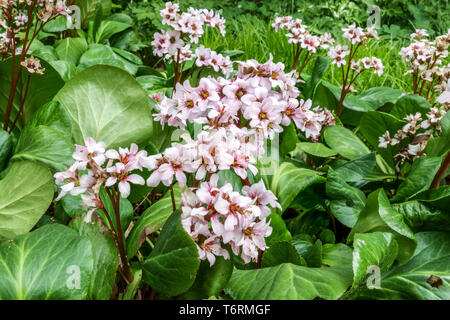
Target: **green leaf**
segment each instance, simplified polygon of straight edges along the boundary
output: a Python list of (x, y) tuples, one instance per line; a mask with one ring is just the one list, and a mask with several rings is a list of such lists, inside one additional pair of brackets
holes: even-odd
[[(77, 6), (79, 6), (81, 11), (81, 15), (80, 19), (83, 24), (84, 24), (94, 19), (96, 11), (98, 5), (101, 4), (103, 12), (103, 17), (106, 17), (110, 15), (112, 6), (112, 1), (110, 0), (77, 0)], [(82, 25), (82, 29), (86, 26)]]
[(450, 300), (450, 233), (438, 232), (423, 232), (416, 234), (418, 243), (417, 247), (411, 260), (406, 263), (396, 266), (386, 273), (382, 275), (381, 280), (380, 289), (366, 290), (360, 294), (358, 298), (365, 299), (382, 299), (397, 300), (401, 299), (426, 300)]
[[(120, 221), (123, 233), (125, 233), (133, 218), (134, 210), (132, 205), (129, 200), (124, 198), (120, 197), (119, 203), (120, 217)], [(100, 198), (102, 201), (107, 212), (108, 212), (113, 224), (114, 229), (117, 230), (117, 224), (115, 212), (114, 207), (105, 189), (101, 187), (100, 192)], [(109, 223), (106, 217), (104, 212), (101, 210), (96, 210), (97, 214), (101, 217), (106, 225), (109, 226)]]
[[(45, 61), (41, 59), (41, 64), (45, 71), (43, 75), (32, 75), (30, 81), (27, 97), (24, 106), (26, 116), (26, 120), (31, 120), (36, 110), (49, 101), (51, 101), (55, 95), (63, 86), (64, 82), (57, 71)], [(12, 66), (11, 59), (8, 59), (7, 61), (0, 63), (0, 117), (3, 121), (5, 117), (5, 112), (11, 87), (11, 72)], [(10, 123), (14, 120), (21, 105), (21, 92), (25, 91), (28, 76), (28, 72), (23, 67), (19, 80), (15, 95), (11, 114)], [(16, 122), (18, 128), (23, 128), (20, 120)]]
[(448, 204), (450, 200), (450, 186), (443, 186), (438, 188), (426, 190), (422, 192), (411, 198), (413, 200), (417, 200), (425, 203), (442, 210), (448, 210)]
[(330, 126), (326, 128), (324, 135), (326, 143), (335, 151), (341, 155), (345, 158), (352, 160), (370, 153), (369, 149), (352, 131), (342, 126)]
[(219, 178), (218, 182), (218, 186), (223, 186), (226, 182), (230, 183), (233, 187), (233, 191), (240, 192), (242, 188), (242, 181), (240, 177), (232, 170), (220, 170), (218, 174)]
[(208, 298), (219, 294), (227, 285), (231, 277), (233, 270), (233, 264), (230, 259), (226, 260), (222, 257), (217, 257), (212, 268), (207, 260), (201, 262), (195, 281), (191, 288), (185, 293), (180, 296), (179, 299), (186, 300), (199, 300)]
[(429, 112), (429, 110), (431, 107), (430, 103), (424, 98), (420, 96), (411, 94), (407, 95), (401, 97), (395, 104), (390, 113), (390, 114), (399, 119), (404, 119), (407, 115), (414, 114), (418, 112), (424, 115)]
[(52, 101), (39, 108), (37, 111), (29, 125), (35, 127), (41, 125), (49, 127), (67, 136), (67, 132), (71, 132), (72, 128), (72, 123), (70, 117), (65, 109), (57, 102)]
[(440, 123), (442, 132), (440, 136), (436, 138), (432, 137), (428, 140), (427, 145), (424, 152), (429, 156), (442, 156), (447, 154), (450, 150), (450, 114), (448, 111), (445, 116), (441, 119)]
[(366, 203), (366, 198), (364, 192), (363, 192), (357, 188), (348, 185), (338, 172), (330, 168), (328, 169), (328, 177), (326, 185), (326, 193), (330, 200), (330, 209), (334, 216), (343, 224), (348, 227), (352, 228), (358, 219), (359, 215), (364, 208)]
[(136, 295), (138, 290), (141, 285), (142, 279), (142, 273), (143, 273), (142, 269), (138, 269), (133, 272), (133, 279), (132, 283), (129, 284), (125, 293), (123, 297), (123, 300), (133, 300)]
[(450, 211), (445, 208), (443, 210), (432, 208), (418, 201), (414, 200), (393, 205), (393, 209), (402, 214), (406, 222), (414, 232), (425, 231), (445, 231), (450, 232)]
[(0, 239), (13, 239), (17, 236), (29, 232), (39, 220), (49, 207), (54, 195), (53, 178), (48, 168), (40, 164), (29, 161), (14, 162), (7, 172), (6, 176), (0, 181), (0, 211)]
[(119, 55), (125, 59), (137, 65), (142, 65), (143, 63), (141, 59), (135, 54), (132, 53), (125, 50), (120, 49), (112, 47), (112, 50)]
[(279, 149), (280, 157), (283, 158), (290, 152), (294, 150), (296, 148), (296, 144), (300, 141), (297, 134), (297, 130), (293, 122), (288, 126), (287, 127), (286, 126), (280, 136), (281, 141)]
[(0, 299), (13, 300), (17, 299), (24, 300), (80, 300), (86, 298), (93, 268), (93, 259), (90, 242), (87, 238), (79, 236), (76, 231), (60, 224), (48, 224), (32, 232), (19, 237), (12, 242), (4, 242), (0, 244)]
[(315, 267), (317, 268), (322, 266), (322, 253), (323, 255), (322, 248), (322, 243), (319, 239), (314, 242), (314, 244), (308, 245), (307, 244), (302, 242), (296, 239), (292, 242), (297, 250), (307, 263), (308, 267)]
[(278, 266), (254, 270), (234, 270), (226, 291), (233, 299), (240, 300), (310, 300), (316, 298), (332, 300), (338, 299), (347, 289), (351, 285), (352, 279), (352, 274), (351, 267), (310, 268), (287, 263)]
[(78, 65), (80, 59), (84, 52), (88, 51), (88, 45), (85, 39), (81, 38), (68, 38), (61, 40), (58, 44), (56, 48), (56, 52), (60, 60), (63, 60), (71, 63), (74, 65)]
[(80, 195), (76, 196), (73, 196), (69, 193), (62, 198), (61, 198), (60, 202), (64, 210), (69, 217), (74, 218), (81, 215), (87, 211), (81, 206), (83, 202)]
[(28, 160), (42, 162), (54, 171), (54, 172), (66, 170), (68, 165), (72, 164), (73, 162), (72, 154), (74, 150), (74, 147), (69, 136), (49, 127), (41, 125), (35, 126), (30, 125), (25, 127), (20, 136), (16, 146), (14, 155), (11, 159), (15, 161)]
[(80, 58), (80, 63), (78, 66), (78, 70), (81, 71), (93, 66), (101, 64), (119, 68), (126, 71), (134, 76), (137, 73), (138, 69), (137, 65), (124, 58), (120, 55), (114, 52), (114, 51), (111, 47), (101, 44), (92, 44), (89, 48)]
[(193, 285), (200, 262), (198, 254), (197, 246), (190, 236), (184, 230), (181, 223), (181, 216), (179, 211), (175, 211), (169, 218), (164, 226), (152, 252), (143, 265), (143, 278), (154, 290), (170, 297), (175, 296), (187, 291)]
[(394, 155), (398, 153), (399, 146), (389, 146), (386, 148), (379, 148), (379, 137), (383, 135), (388, 130), (392, 137), (399, 129), (401, 129), (405, 122), (387, 113), (379, 112), (372, 111), (365, 114), (361, 119), (360, 128), (361, 132), (367, 140), (384, 159), (391, 168), (394, 168)]
[(268, 237), (266, 239), (266, 243), (269, 247), (270, 246), (275, 243), (281, 241), (286, 241), (290, 242), (292, 240), (292, 236), (287, 228), (285, 223), (283, 219), (280, 215), (276, 214), (271, 214), (268, 218), (267, 220), (270, 221), (270, 225), (272, 228), (272, 234)]
[[(132, 258), (136, 253), (145, 241), (146, 237), (162, 228), (173, 212), (172, 202), (170, 192), (169, 190), (163, 198), (159, 200), (146, 210), (144, 211), (136, 222), (132, 230), (127, 239), (127, 247), (126, 249), (128, 258)], [(174, 187), (174, 193), (177, 209), (180, 205), (181, 191), (177, 183)]]
[(352, 264), (352, 249), (348, 246), (339, 242), (338, 244), (324, 244), (322, 247), (322, 264), (326, 266), (343, 266)]
[(315, 171), (303, 168), (299, 168), (288, 162), (283, 162), (275, 173), (272, 180), (271, 189), (278, 198), (278, 200), (282, 208), (282, 212), (284, 212), (299, 193), (309, 185), (316, 179), (319, 178), (319, 173)]
[(47, 22), (44, 26), (43, 31), (50, 33), (53, 33), (65, 31), (69, 29), (70, 27), (70, 21), (64, 16), (59, 16)]
[(412, 166), (407, 178), (401, 183), (396, 194), (391, 200), (395, 202), (399, 202), (407, 200), (413, 197), (419, 193), (429, 188), (439, 168), (442, 161), (442, 157), (422, 157), (415, 160)]
[(375, 167), (376, 163), (376, 156), (375, 151), (369, 154), (355, 159), (347, 162), (341, 166), (340, 166), (335, 169), (336, 173), (342, 177), (346, 182), (360, 182), (372, 173)]
[(148, 140), (152, 134), (152, 125), (153, 121), (146, 92), (140, 86), (128, 73), (117, 68), (101, 65), (92, 67), (83, 71), (70, 80), (58, 94), (55, 99), (66, 109), (72, 119), (73, 127), (72, 133), (75, 143), (83, 144), (86, 137), (92, 137), (97, 141), (105, 141), (108, 148), (124, 147), (129, 146), (132, 142), (139, 144)]
[(344, 106), (348, 109), (356, 111), (360, 111), (364, 112), (377, 110), (389, 103), (391, 104), (395, 104), (403, 93), (401, 90), (395, 89), (388, 87), (375, 87), (367, 90), (357, 96), (359, 103), (357, 104), (351, 104), (352, 101), (345, 101)]
[(303, 93), (306, 99), (312, 99), (314, 96), (317, 87), (324, 75), (329, 65), (329, 61), (326, 57), (320, 56), (318, 56), (315, 62), (314, 68), (312, 74), (312, 76), (307, 80), (305, 85), (305, 89)]
[(354, 282), (352, 287), (357, 287), (363, 284), (371, 273), (369, 268), (376, 266), (380, 268), (381, 273), (387, 271), (394, 261), (398, 253), (398, 245), (392, 233), (386, 232), (374, 232), (367, 234), (355, 234), (354, 239), (353, 264)]
[(284, 263), (291, 263), (296, 265), (300, 265), (307, 266), (306, 262), (300, 255), (296, 249), (293, 245), (286, 241), (277, 242), (264, 251), (262, 258), (262, 267), (270, 267), (278, 265)]
[(90, 241), (92, 246), (93, 262), (93, 270), (89, 285), (87, 299), (92, 300), (109, 300), (111, 296), (118, 266), (118, 250), (111, 234), (98, 219), (93, 224), (84, 222), (82, 217), (78, 217), (70, 222), (70, 227), (76, 230), (82, 236), (86, 236)]
[(132, 26), (126, 23), (115, 21), (102, 21), (96, 33), (95, 40), (96, 38), (96, 43), (99, 43), (109, 39), (114, 35), (123, 31), (131, 27)]
[(296, 144), (296, 149), (290, 153), (293, 155), (295, 155), (303, 151), (304, 152), (311, 155), (324, 158), (331, 157), (337, 155), (337, 152), (334, 151), (323, 144), (319, 143), (302, 142)]
[(398, 244), (399, 248), (397, 259), (401, 262), (408, 261), (411, 257), (417, 245), (417, 242), (413, 232), (404, 221), (403, 216), (392, 208), (386, 195), (383, 189), (378, 189), (370, 194), (368, 197), (366, 206), (360, 215), (348, 238), (348, 242), (352, 241), (353, 238), (356, 233), (369, 233), (378, 231), (383, 232), (390, 232), (394, 234)]
[(49, 62), (52, 67), (56, 70), (57, 70), (61, 77), (66, 83), (68, 81), (78, 72), (76, 66), (72, 63), (67, 61), (61, 60), (57, 60)]
[(5, 168), (9, 157), (10, 156), (14, 146), (13, 143), (11, 136), (5, 131), (1, 131), (0, 134), (0, 172)]

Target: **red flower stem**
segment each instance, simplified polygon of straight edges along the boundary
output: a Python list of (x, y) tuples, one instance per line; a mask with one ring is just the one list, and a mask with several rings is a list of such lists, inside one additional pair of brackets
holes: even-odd
[[(106, 190), (113, 205), (115, 214), (116, 222), (117, 241), (119, 252), (122, 264), (122, 268), (124, 272), (124, 279), (129, 285), (133, 280), (133, 276), (130, 270), (128, 262), (124, 245), (124, 240), (122, 228), (120, 218), (120, 193), (113, 188), (110, 191), (107, 187)], [(112, 228), (114, 227), (112, 224)]]
[(448, 169), (450, 164), (450, 152), (448, 152), (446, 157), (438, 171), (431, 185), (430, 189), (435, 189), (439, 187), (440, 183)]
[(172, 205), (173, 211), (176, 211), (176, 205), (174, 193), (173, 189), (173, 185), (170, 185), (170, 192), (172, 201)]

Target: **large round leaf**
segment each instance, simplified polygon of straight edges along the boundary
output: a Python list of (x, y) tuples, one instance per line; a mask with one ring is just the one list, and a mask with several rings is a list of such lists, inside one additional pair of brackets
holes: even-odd
[(54, 193), (53, 178), (49, 169), (42, 165), (29, 161), (22, 161), (13, 163), (6, 175), (4, 179), (0, 180), (0, 239), (12, 239), (31, 230), (48, 208), (53, 198)]
[(381, 272), (385, 272), (393, 263), (398, 253), (398, 246), (393, 234), (388, 232), (373, 232), (375, 233), (363, 234), (355, 234), (353, 257), (354, 287), (361, 285), (367, 278), (370, 275), (369, 268), (373, 266), (378, 266)]
[(333, 214), (341, 223), (350, 228), (354, 226), (358, 219), (360, 212), (364, 209), (366, 202), (365, 194), (359, 189), (351, 186), (345, 182), (345, 181), (337, 172), (330, 168), (328, 171), (328, 177), (326, 185), (326, 192), (330, 202), (330, 209)]
[(203, 260), (201, 263), (194, 283), (190, 289), (179, 298), (184, 299), (197, 300), (204, 299), (219, 294), (224, 289), (231, 277), (233, 270), (233, 263), (231, 259), (226, 260), (222, 257), (217, 257), (215, 264), (211, 267), (207, 260)]
[(407, 299), (450, 300), (450, 233), (438, 232), (423, 232), (416, 235), (418, 243), (417, 248), (412, 259), (408, 262), (393, 268), (388, 273), (382, 274), (380, 288), (376, 289), (366, 290), (360, 294), (358, 298), (369, 299)]
[(73, 138), (75, 143), (83, 144), (86, 137), (92, 137), (98, 141), (105, 141), (108, 148), (125, 147), (134, 142), (138, 144), (148, 140), (152, 134), (152, 116), (146, 93), (132, 76), (123, 70), (110, 66), (98, 65), (84, 70), (71, 79), (54, 98), (65, 107), (73, 121)]
[(356, 233), (369, 233), (378, 231), (385, 232), (390, 232), (394, 234), (399, 247), (397, 258), (400, 262), (408, 261), (412, 256), (417, 245), (417, 241), (414, 234), (404, 220), (403, 216), (392, 208), (388, 199), (383, 189), (379, 189), (368, 195), (366, 206), (359, 216), (358, 220), (352, 230), (348, 238), (349, 243), (351, 241)]
[(318, 298), (333, 300), (337, 299), (345, 292), (352, 282), (352, 272), (350, 266), (345, 267), (310, 268), (302, 266), (298, 266), (290, 263), (286, 263), (274, 267), (252, 270), (235, 270), (229, 283), (226, 291), (233, 299), (242, 300), (307, 300)]
[(82, 236), (86, 236), (90, 241), (92, 245), (93, 263), (93, 271), (89, 285), (87, 299), (98, 300), (109, 300), (112, 293), (116, 275), (119, 260), (117, 247), (110, 231), (106, 229), (100, 220), (97, 220), (93, 223), (87, 223), (83, 221), (84, 217), (78, 217), (71, 221), (70, 226), (77, 231)]
[(278, 198), (278, 200), (282, 208), (282, 212), (289, 208), (289, 206), (298, 194), (312, 184), (318, 179), (320, 179), (320, 173), (309, 169), (297, 167), (291, 163), (287, 162), (283, 162), (274, 174), (271, 185), (271, 189)]
[(342, 126), (331, 126), (326, 128), (324, 136), (327, 144), (335, 151), (344, 157), (352, 160), (370, 153), (369, 148), (350, 130)]
[(19, 237), (12, 242), (3, 242), (0, 246), (0, 299), (46, 300), (79, 299), (85, 299), (93, 267), (92, 249), (90, 241), (84, 237), (80, 237), (74, 230), (59, 224), (48, 224), (30, 233)]
[(167, 221), (163, 228), (156, 244), (150, 255), (145, 262), (143, 266), (143, 279), (155, 290), (167, 296), (175, 296), (187, 291), (193, 284), (200, 264), (197, 247), (195, 243), (189, 235), (184, 230), (181, 223), (181, 216), (179, 211), (175, 211)]

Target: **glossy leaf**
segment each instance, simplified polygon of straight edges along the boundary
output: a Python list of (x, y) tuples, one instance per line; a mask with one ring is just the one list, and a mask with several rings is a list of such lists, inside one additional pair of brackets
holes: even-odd
[(394, 234), (399, 247), (397, 259), (402, 262), (407, 261), (410, 259), (417, 245), (417, 242), (414, 234), (404, 220), (403, 216), (392, 208), (386, 195), (383, 189), (378, 189), (370, 194), (367, 199), (367, 204), (363, 211), (361, 212), (357, 222), (353, 228), (347, 240), (351, 241), (356, 233), (367, 233), (379, 231), (382, 232), (390, 232)]
[(58, 94), (56, 98), (67, 111), (72, 120), (73, 126), (72, 132), (75, 143), (83, 144), (86, 137), (92, 137), (98, 141), (105, 141), (108, 148), (127, 147), (133, 142), (139, 144), (151, 138), (153, 121), (147, 98), (147, 94), (129, 74), (117, 68), (101, 65), (92, 67), (78, 74), (68, 82)]
[(344, 127), (340, 126), (332, 126), (326, 128), (324, 135), (326, 143), (335, 151), (341, 155), (345, 158), (352, 160), (370, 153), (369, 149), (352, 131)]
[(143, 266), (143, 280), (147, 283), (155, 290), (169, 297), (178, 295), (186, 291), (193, 285), (200, 262), (198, 254), (197, 246), (190, 236), (186, 233), (182, 226), (179, 211), (175, 211), (166, 222), (150, 255), (146, 260)]
[(442, 157), (423, 157), (415, 160), (407, 177), (400, 185), (396, 194), (392, 199), (392, 201), (397, 202), (404, 201), (409, 199), (413, 197), (422, 191), (427, 190), (430, 186), (439, 168), (442, 161)]
[(301, 190), (305, 188), (315, 180), (319, 176), (318, 172), (309, 169), (299, 168), (288, 162), (283, 162), (277, 170), (272, 180), (271, 189), (278, 198), (278, 200), (282, 208), (282, 212), (286, 210)]
[(340, 267), (312, 268), (286, 263), (278, 266), (254, 270), (235, 270), (229, 283), (226, 291), (233, 299), (240, 300), (310, 300), (316, 298), (331, 300), (338, 299), (346, 290), (351, 285), (352, 279), (352, 274), (351, 267)]
[(326, 193), (330, 200), (330, 209), (334, 216), (343, 224), (348, 227), (352, 228), (358, 219), (360, 212), (364, 209), (366, 202), (365, 194), (360, 190), (347, 184), (338, 172), (330, 168), (328, 172), (328, 177), (326, 185)]
[(356, 287), (363, 284), (366, 279), (371, 275), (371, 268), (375, 266), (379, 267), (381, 273), (385, 272), (393, 263), (398, 253), (398, 245), (393, 234), (386, 232), (372, 232), (374, 233), (362, 234), (355, 234), (354, 240), (353, 263), (354, 282), (352, 286)]
[(207, 260), (201, 262), (195, 281), (191, 288), (185, 293), (178, 298), (185, 300), (196, 300), (205, 299), (217, 295), (225, 288), (229, 281), (233, 272), (233, 262), (229, 259), (227, 260), (222, 257), (217, 257), (212, 268)]
[(450, 258), (450, 233), (438, 232), (423, 232), (416, 235), (418, 243), (417, 247), (411, 260), (405, 263), (392, 268), (389, 272), (382, 274), (380, 289), (365, 290), (364, 292), (360, 293), (358, 298), (367, 299), (384, 299), (395, 300), (402, 299), (425, 300), (446, 300), (450, 299)]
[(0, 299), (41, 300), (80, 300), (86, 298), (93, 269), (92, 245), (87, 238), (79, 236), (77, 232), (65, 226), (58, 224), (48, 224), (32, 232), (16, 238), (12, 243), (4, 242), (0, 244)]
[(70, 226), (77, 231), (82, 236), (86, 236), (90, 241), (92, 246), (93, 262), (93, 270), (89, 285), (87, 299), (92, 300), (109, 300), (111, 296), (118, 266), (118, 252), (115, 241), (113, 239), (112, 235), (99, 220), (93, 222), (93, 224), (84, 222), (84, 217), (78, 217), (70, 222)]
[(12, 164), (4, 178), (0, 182), (0, 222), (0, 239), (13, 239), (17, 236), (29, 232), (39, 220), (48, 208), (53, 198), (54, 191), (52, 174), (48, 168), (40, 164), (29, 161), (20, 161)]
[(281, 241), (275, 243), (264, 251), (262, 258), (262, 267), (270, 267), (278, 265), (284, 263), (291, 263), (296, 265), (300, 265), (307, 266), (306, 262), (300, 255), (296, 249), (293, 245), (286, 241)]

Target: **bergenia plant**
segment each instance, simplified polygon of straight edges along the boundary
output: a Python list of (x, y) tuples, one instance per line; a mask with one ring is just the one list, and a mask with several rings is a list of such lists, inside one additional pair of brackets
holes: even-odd
[(293, 62), (292, 66), (293, 70), (297, 70), (299, 66), (298, 74), (300, 78), (304, 69), (312, 59), (316, 53), (318, 53), (322, 50), (328, 49), (335, 41), (327, 31), (322, 36), (313, 35), (307, 30), (307, 26), (303, 24), (301, 19), (290, 17), (292, 16), (284, 16), (282, 17), (276, 17), (272, 26), (276, 31), (281, 30), (286, 30), (286, 36), (289, 40), (288, 43), (292, 44)]
[(429, 35), (425, 29), (419, 29), (410, 36), (412, 42), (409, 46), (402, 48), (399, 53), (404, 61), (409, 64), (409, 69), (404, 75), (412, 74), (413, 89), (413, 93), (424, 97), (431, 103), (436, 94), (446, 91), (448, 85), (448, 81), (450, 73), (450, 64), (445, 65), (444, 62), (448, 55), (448, 48), (450, 44), (450, 28), (447, 34), (436, 37), (433, 41), (427, 39)]
[(379, 76), (383, 74), (384, 70), (384, 66), (381, 60), (375, 57), (366, 57), (357, 59), (357, 53), (361, 46), (366, 46), (369, 39), (379, 39), (376, 31), (374, 27), (369, 28), (365, 31), (353, 24), (341, 30), (344, 31), (343, 36), (350, 44), (337, 45), (329, 48), (328, 55), (332, 60), (332, 63), (342, 70), (342, 88), (340, 97), (336, 112), (337, 117), (341, 115), (345, 98), (349, 92), (355, 92), (353, 85), (358, 76), (366, 70), (373, 69), (373, 72)]
[(232, 64), (230, 58), (217, 53), (203, 46), (197, 46), (194, 51), (193, 46), (197, 44), (204, 33), (206, 27), (217, 28), (223, 36), (225, 33), (225, 19), (212, 10), (203, 9), (199, 10), (191, 8), (186, 12), (180, 13), (178, 4), (167, 2), (164, 9), (160, 11), (163, 25), (167, 25), (170, 28), (154, 34), (154, 39), (152, 43), (154, 49), (153, 53), (157, 56), (161, 57), (174, 64), (174, 86), (182, 80), (183, 73), (186, 62), (195, 59), (195, 64), (199, 67), (210, 67), (227, 75), (232, 71)]
[[(0, 20), (0, 49), (1, 63), (10, 58), (12, 66), (11, 78), (11, 89), (9, 95), (5, 113), (5, 118), (3, 122), (3, 130), (12, 132), (21, 114), (23, 124), (25, 124), (25, 112), (24, 108), (31, 76), (34, 74), (42, 74), (45, 69), (41, 67), (39, 59), (28, 55), (31, 45), (45, 25), (50, 21), (59, 16), (64, 16), (70, 20), (70, 12), (65, 0), (31, 0), (27, 1), (19, 0), (0, 0), (0, 7), (1, 11)], [(27, 78), (24, 93), (20, 100), (19, 110), (11, 124), (10, 121), (14, 100), (23, 67), (27, 70)]]
[[(88, 223), (92, 221), (92, 216), (96, 210), (102, 210), (106, 217), (111, 231), (118, 247), (121, 260), (122, 273), (127, 283), (133, 281), (125, 251), (123, 232), (120, 220), (120, 198), (127, 198), (130, 194), (131, 184), (145, 185), (144, 177), (134, 172), (141, 172), (148, 162), (146, 150), (139, 151), (137, 145), (133, 144), (128, 148), (111, 149), (106, 151), (106, 144), (102, 142), (97, 142), (89, 136), (85, 141), (85, 145), (75, 145), (76, 150), (73, 154), (74, 163), (64, 172), (57, 172), (54, 176), (56, 185), (61, 186), (61, 191), (56, 199), (58, 201), (68, 193), (74, 196), (81, 195), (83, 206), (86, 211), (84, 221)], [(100, 191), (103, 187), (106, 191), (114, 209), (114, 220), (118, 222), (115, 228), (111, 217), (100, 196)]]

